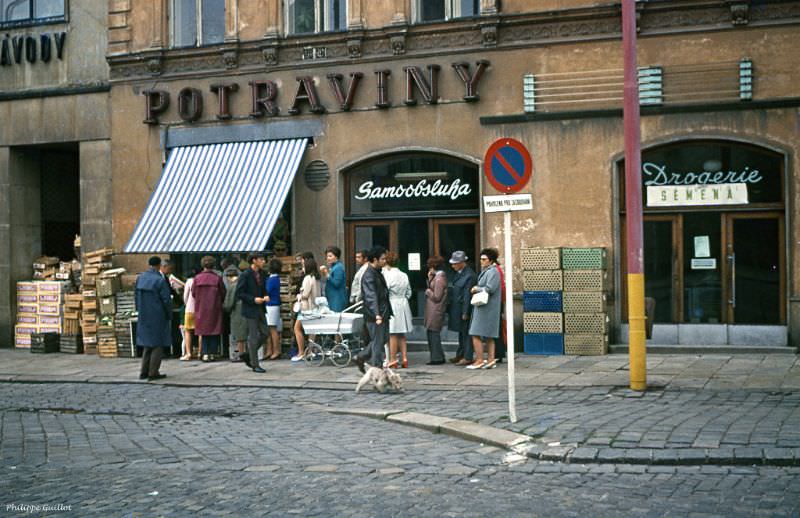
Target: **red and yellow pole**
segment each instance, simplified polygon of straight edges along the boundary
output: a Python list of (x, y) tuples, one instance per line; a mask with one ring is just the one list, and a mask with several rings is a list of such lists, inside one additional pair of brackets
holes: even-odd
[(643, 234), (641, 184), (641, 145), (637, 58), (636, 53), (636, 23), (635, 0), (622, 0), (622, 17), (624, 60), (624, 119), (626, 206), (627, 277), (628, 295), (630, 384), (632, 390), (642, 391), (646, 389), (646, 338), (645, 331)]

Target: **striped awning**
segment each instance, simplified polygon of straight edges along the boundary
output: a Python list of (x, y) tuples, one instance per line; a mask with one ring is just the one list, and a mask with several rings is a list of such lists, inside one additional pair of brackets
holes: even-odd
[(179, 147), (172, 150), (156, 187), (141, 218), (125, 248), (125, 253), (159, 253), (257, 251), (264, 249), (289, 191), (306, 147), (306, 138), (280, 140), (230, 143)]

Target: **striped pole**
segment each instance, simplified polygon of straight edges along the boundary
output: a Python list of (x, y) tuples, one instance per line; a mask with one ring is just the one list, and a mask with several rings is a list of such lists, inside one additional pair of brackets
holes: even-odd
[(644, 295), (644, 283), (643, 232), (641, 186), (641, 143), (637, 61), (636, 50), (636, 21), (635, 0), (622, 0), (622, 17), (624, 60), (624, 119), (626, 220), (628, 309), (629, 329), (630, 389), (640, 391), (646, 390), (646, 349)]

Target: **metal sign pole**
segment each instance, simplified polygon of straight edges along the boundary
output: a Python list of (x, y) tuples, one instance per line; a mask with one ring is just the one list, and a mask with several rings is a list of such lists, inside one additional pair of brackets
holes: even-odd
[(513, 310), (513, 303), (512, 280), (513, 270), (511, 240), (511, 211), (504, 211), (504, 254), (506, 265), (504, 278), (505, 286), (506, 330), (506, 357), (508, 368), (508, 390), (509, 418), (511, 423), (517, 423), (515, 389), (515, 372)]

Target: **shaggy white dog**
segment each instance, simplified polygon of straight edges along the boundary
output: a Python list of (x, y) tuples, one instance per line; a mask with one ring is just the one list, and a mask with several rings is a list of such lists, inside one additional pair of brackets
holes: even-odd
[(367, 384), (372, 383), (376, 391), (386, 394), (388, 387), (397, 392), (404, 392), (400, 375), (388, 368), (369, 367), (369, 368), (357, 384), (355, 391), (357, 394)]

